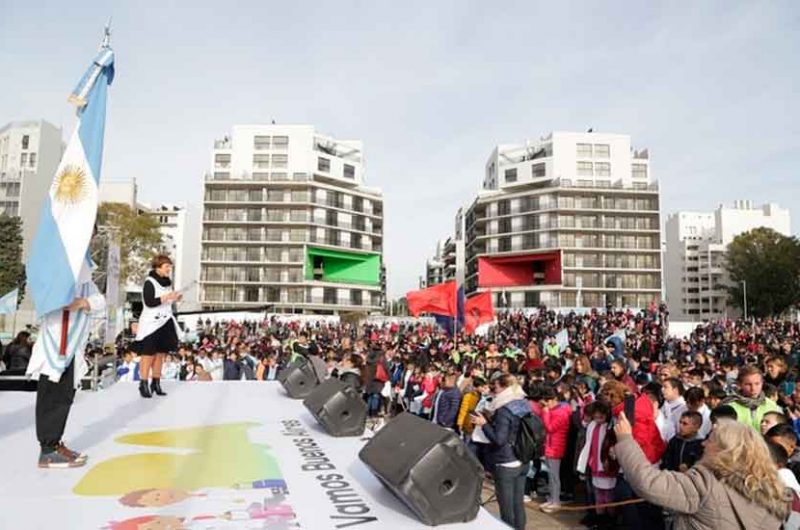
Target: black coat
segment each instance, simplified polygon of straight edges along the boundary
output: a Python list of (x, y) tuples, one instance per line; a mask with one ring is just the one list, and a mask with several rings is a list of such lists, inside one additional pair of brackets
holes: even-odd
[(662, 458), (662, 469), (673, 471), (679, 471), (680, 465), (683, 464), (690, 468), (702, 457), (703, 451), (703, 440), (698, 439), (688, 440), (683, 440), (678, 436), (674, 436), (670, 441)]
[(10, 343), (5, 349), (3, 360), (5, 362), (7, 370), (26, 370), (31, 357), (31, 349), (28, 345), (16, 343)]
[(345, 371), (339, 375), (339, 380), (345, 384), (355, 389), (356, 391), (361, 392), (362, 386), (362, 382), (361, 375), (354, 371)]
[(242, 368), (239, 362), (230, 360), (226, 358), (223, 362), (223, 380), (240, 380), (242, 373)]
[(530, 408), (526, 400), (516, 400), (496, 410), (490, 421), (482, 427), (484, 433), (491, 442), (485, 454), (487, 468), (492, 471), (497, 464), (508, 463), (517, 460), (513, 450), (512, 444), (516, 439), (520, 424), (522, 415), (530, 412)]
[(382, 391), (385, 383), (375, 379), (377, 371), (377, 364), (382, 363), (387, 375), (389, 375), (389, 367), (385, 359), (383, 352), (378, 350), (374, 350), (368, 353), (366, 363), (363, 370), (364, 378), (364, 392), (368, 394), (380, 394)]

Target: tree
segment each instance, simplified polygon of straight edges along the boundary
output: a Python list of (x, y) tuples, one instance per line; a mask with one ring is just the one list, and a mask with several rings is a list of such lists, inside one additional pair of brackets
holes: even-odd
[[(114, 237), (120, 244), (120, 284), (124, 286), (128, 282), (141, 283), (149, 268), (149, 263), (152, 257), (159, 252), (162, 242), (162, 235), (159, 230), (159, 224), (156, 218), (152, 216), (139, 214), (127, 204), (119, 203), (102, 203), (98, 209), (97, 220), (99, 235), (94, 238), (92, 246), (92, 257), (98, 265), (98, 270), (104, 272), (106, 268), (108, 238)], [(98, 286), (105, 283), (104, 276)]]
[(744, 281), (746, 284), (748, 313), (757, 317), (776, 316), (783, 313), (800, 302), (800, 242), (797, 238), (785, 236), (771, 229), (761, 227), (737, 236), (728, 246), (726, 267), (733, 283), (727, 288), (732, 306), (743, 309)]
[(21, 218), (17, 217), (12, 217), (5, 215), (0, 215), (0, 297), (19, 287), (19, 294), (18, 303), (22, 301), (26, 278), (24, 264), (22, 260), (22, 249), (23, 243)]

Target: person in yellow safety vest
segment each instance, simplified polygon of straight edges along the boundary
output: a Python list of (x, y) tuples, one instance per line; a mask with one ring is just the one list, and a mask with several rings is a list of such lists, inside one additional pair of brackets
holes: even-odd
[(780, 412), (780, 408), (776, 402), (766, 397), (763, 391), (764, 378), (760, 369), (755, 366), (745, 366), (739, 370), (737, 381), (738, 388), (736, 394), (723, 400), (723, 404), (731, 406), (736, 412), (738, 421), (746, 424), (760, 432), (760, 425), (764, 415), (769, 412)]

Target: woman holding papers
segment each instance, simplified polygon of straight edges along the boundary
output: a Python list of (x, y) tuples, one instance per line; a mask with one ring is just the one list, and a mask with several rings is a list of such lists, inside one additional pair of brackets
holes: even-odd
[[(151, 391), (160, 396), (167, 395), (161, 388), (160, 383), (162, 365), (167, 352), (176, 350), (178, 344), (179, 328), (172, 312), (172, 304), (182, 299), (182, 294), (171, 289), (172, 260), (167, 255), (156, 255), (151, 262), (151, 270), (143, 285), (143, 309), (140, 317), (136, 339), (139, 343), (139, 349), (141, 357), (140, 366), (141, 379), (139, 389), (142, 398), (152, 398)], [(147, 385), (152, 371), (152, 382)]]

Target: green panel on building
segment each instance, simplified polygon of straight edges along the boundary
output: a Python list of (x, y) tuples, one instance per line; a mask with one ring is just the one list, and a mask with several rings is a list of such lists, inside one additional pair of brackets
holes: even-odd
[[(373, 285), (380, 285), (380, 254), (365, 254), (325, 249), (314, 247), (307, 247), (306, 260), (306, 279), (311, 280), (317, 279), (328, 282)], [(322, 269), (321, 278), (318, 270), (315, 276), (315, 269)]]

